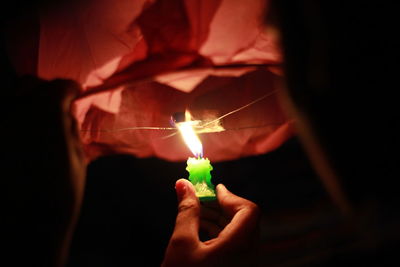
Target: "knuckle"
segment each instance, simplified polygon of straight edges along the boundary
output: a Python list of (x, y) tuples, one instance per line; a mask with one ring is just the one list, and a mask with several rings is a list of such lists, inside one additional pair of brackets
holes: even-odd
[(258, 218), (260, 215), (260, 210), (258, 206), (254, 203), (250, 201), (247, 201), (244, 203), (243, 204), (241, 209), (247, 210), (245, 211), (254, 218)]
[(248, 204), (248, 207), (251, 211), (258, 212), (259, 210), (258, 204), (257, 206), (254, 202), (248, 201), (247, 206)]
[(223, 205), (228, 205), (229, 202), (230, 204), (233, 200), (233, 197), (230, 195), (223, 195), (220, 200), (220, 203)]
[(250, 210), (250, 212), (257, 214), (260, 212), (258, 205), (257, 206), (254, 202), (248, 201), (246, 205), (248, 210)]
[(193, 210), (195, 211), (199, 210), (199, 208), (196, 201), (191, 199), (190, 200), (186, 200), (180, 203), (178, 207), (178, 212), (184, 212), (189, 210)]

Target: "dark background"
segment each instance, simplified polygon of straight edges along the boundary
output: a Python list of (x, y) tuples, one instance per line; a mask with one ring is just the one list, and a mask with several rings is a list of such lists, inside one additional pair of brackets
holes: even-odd
[[(398, 61), (398, 8), (387, 1), (308, 1), (281, 0), (276, 2), (271, 18), (282, 30), (286, 72), (290, 94), (299, 110), (308, 117), (341, 178), (345, 191), (357, 208), (356, 213), (362, 223), (355, 226), (344, 219), (332, 204), (318, 178), (313, 171), (297, 138), (290, 140), (279, 149), (266, 155), (213, 164), (213, 180), (215, 184), (222, 182), (233, 192), (256, 202), (262, 210), (261, 230), (261, 266), (342, 266), (351, 264), (355, 266), (398, 266), (399, 220), (398, 196), (399, 162)], [(176, 210), (174, 184), (177, 178), (186, 177), (185, 162), (178, 163), (166, 162), (159, 159), (138, 159), (124, 154), (98, 159), (89, 166), (84, 203), (72, 245), (69, 266), (158, 266), (173, 227)], [(57, 2), (53, 1), (19, 1), (5, 2), (1, 9), (2, 38), (1, 42), (2, 114), (2, 120), (8, 120), (11, 108), (6, 104), (16, 78), (6, 52), (4, 38), (8, 38), (7, 25), (35, 14), (35, 6)], [(31, 42), (28, 32), (26, 39), (13, 41)]]
[[(89, 165), (86, 193), (80, 220), (78, 224), (72, 247), (69, 266), (126, 266), (138, 264), (137, 266), (157, 266), (161, 260), (166, 246), (173, 229), (177, 205), (174, 184), (178, 178), (187, 177), (186, 162), (169, 162), (154, 158), (138, 159), (128, 155), (118, 155), (100, 158)], [(293, 138), (277, 150), (268, 154), (219, 163), (213, 163), (212, 180), (214, 184), (223, 183), (233, 192), (257, 203), (262, 211), (262, 249), (261, 262), (270, 265), (275, 265), (290, 262), (298, 263), (309, 260), (305, 257), (312, 257), (312, 261), (319, 261), (322, 256), (345, 242), (349, 242), (348, 237), (341, 233), (333, 237), (340, 226), (339, 214), (333, 206), (319, 180), (314, 174), (304, 153), (297, 139)]]

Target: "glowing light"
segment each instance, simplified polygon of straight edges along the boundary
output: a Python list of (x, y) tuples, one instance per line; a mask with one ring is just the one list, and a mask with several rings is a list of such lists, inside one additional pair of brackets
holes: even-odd
[(180, 132), (182, 136), (184, 141), (196, 158), (204, 156), (203, 155), (203, 149), (202, 144), (200, 140), (194, 130), (192, 126), (196, 124), (196, 122), (191, 120), (191, 116), (189, 112), (187, 110), (185, 113), (185, 121), (183, 122), (177, 123), (176, 125)]

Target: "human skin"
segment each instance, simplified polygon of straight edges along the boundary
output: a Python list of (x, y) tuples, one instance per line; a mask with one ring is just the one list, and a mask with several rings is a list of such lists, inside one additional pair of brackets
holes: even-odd
[[(259, 211), (257, 206), (253, 202), (237, 196), (232, 193), (222, 184), (217, 185), (216, 190), (218, 203), (224, 218), (223, 220), (217, 216), (205, 218), (204, 212), (202, 212), (202, 207), (195, 193), (193, 185), (185, 179), (181, 179), (176, 182), (176, 191), (178, 199), (178, 213), (174, 231), (168, 245), (162, 267), (177, 266), (241, 266), (245, 262), (247, 266), (252, 266), (252, 262), (255, 258), (258, 229), (258, 223)], [(199, 232), (202, 228), (210, 233), (213, 237), (203, 242), (199, 236)], [(222, 229), (215, 231), (218, 226)], [(222, 223), (217, 223), (224, 221), (228, 224)]]

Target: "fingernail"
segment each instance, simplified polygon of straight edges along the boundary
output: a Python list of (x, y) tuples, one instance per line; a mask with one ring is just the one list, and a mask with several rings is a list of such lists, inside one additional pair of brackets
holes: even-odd
[(220, 190), (224, 191), (228, 191), (224, 184), (218, 184), (217, 187), (217, 191), (221, 191)]
[(179, 201), (183, 198), (186, 193), (187, 189), (187, 187), (186, 183), (184, 179), (178, 179), (180, 180), (176, 181), (175, 188), (177, 195)]

